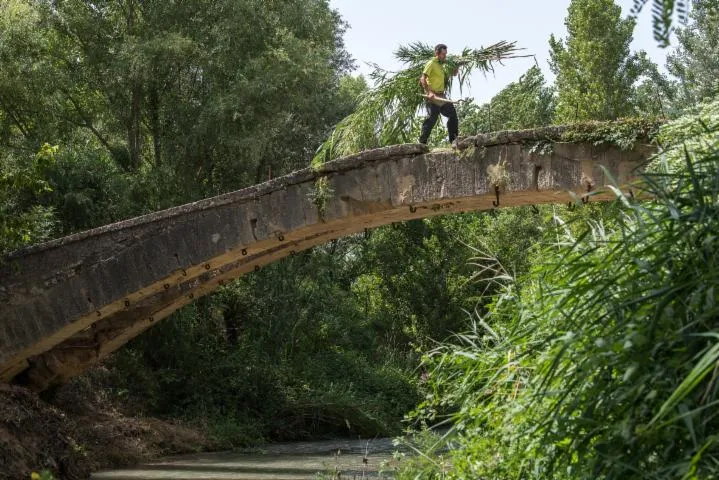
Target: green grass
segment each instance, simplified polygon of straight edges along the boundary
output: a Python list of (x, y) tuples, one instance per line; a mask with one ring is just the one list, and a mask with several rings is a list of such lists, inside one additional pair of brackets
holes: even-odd
[(529, 275), (506, 286), (469, 332), (425, 355), (430, 374), (427, 399), (411, 417), (426, 423), (447, 420), (454, 427), (444, 442), (454, 443), (450, 472), (442, 473), (427, 462), (409, 468), (406, 474), (438, 478), (608, 479), (718, 478), (719, 474), (719, 200), (719, 101), (706, 106), (700, 116), (684, 118), (663, 128), (658, 136), (664, 147), (645, 176), (645, 188), (655, 201), (638, 203), (619, 195), (621, 206), (614, 216), (580, 220), (582, 225), (567, 224), (557, 217), (557, 232), (534, 257)]

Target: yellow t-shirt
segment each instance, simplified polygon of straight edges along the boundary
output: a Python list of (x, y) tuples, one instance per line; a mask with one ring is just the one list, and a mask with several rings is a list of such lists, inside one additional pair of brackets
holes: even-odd
[(435, 57), (427, 63), (423, 71), (428, 77), (427, 81), (430, 88), (435, 92), (444, 92), (445, 88), (445, 75), (443, 67), (437, 57)]

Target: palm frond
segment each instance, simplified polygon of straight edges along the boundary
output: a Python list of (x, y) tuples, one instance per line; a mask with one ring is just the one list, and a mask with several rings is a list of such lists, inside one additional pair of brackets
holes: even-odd
[[(395, 53), (396, 58), (406, 65), (404, 69), (394, 72), (383, 69), (377, 65), (372, 65), (373, 71), (369, 76), (376, 86), (364, 93), (360, 99), (356, 110), (338, 123), (330, 137), (319, 148), (312, 164), (324, 163), (329, 160), (371, 148), (413, 141), (413, 133), (417, 128), (420, 120), (416, 113), (424, 103), (419, 79), (426, 63), (434, 56), (433, 47), (425, 43), (415, 42), (399, 47)], [(461, 89), (468, 84), (469, 73), (477, 70), (486, 74), (493, 71), (495, 64), (507, 59), (524, 57), (530, 55), (519, 55), (521, 49), (517, 48), (515, 42), (502, 41), (493, 45), (477, 49), (465, 48), (460, 55), (448, 55), (444, 66), (448, 89), (452, 88), (454, 68), (458, 70), (457, 80)]]
[[(686, 24), (688, 16), (689, 7), (690, 3), (682, 0), (653, 0), (652, 5), (652, 18), (654, 38), (663, 49), (669, 46), (672, 29), (672, 24), (675, 13), (680, 24)], [(634, 0), (631, 12), (632, 16), (636, 17), (650, 0)]]

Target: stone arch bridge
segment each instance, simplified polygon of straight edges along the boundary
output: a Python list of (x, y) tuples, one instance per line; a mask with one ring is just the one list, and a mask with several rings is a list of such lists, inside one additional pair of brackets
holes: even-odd
[[(284, 176), (260, 185), (83, 232), (14, 252), (0, 262), (0, 381), (22, 383), (40, 391), (82, 372), (172, 312), (238, 277), (291, 254), (343, 236), (390, 223), (455, 212), (487, 210), (498, 207), (567, 202), (578, 197), (595, 201), (616, 198), (605, 186), (613, 182), (626, 186), (634, 179), (643, 162), (653, 154), (653, 148), (640, 138), (630, 150), (588, 141), (566, 141), (569, 127), (553, 127), (536, 130), (505, 132), (464, 138), (457, 150), (431, 151), (419, 144), (399, 145), (368, 151)], [(551, 145), (540, 154), (536, 145)], [(504, 164), (497, 176), (496, 164)], [(503, 177), (497, 190), (497, 177)]]

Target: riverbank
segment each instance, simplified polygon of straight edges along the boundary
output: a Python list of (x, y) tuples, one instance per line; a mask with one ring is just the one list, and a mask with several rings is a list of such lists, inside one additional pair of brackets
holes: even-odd
[(106, 392), (92, 388), (87, 382), (80, 379), (58, 389), (45, 399), (22, 387), (0, 384), (0, 480), (30, 479), (30, 472), (47, 469), (63, 480), (87, 479), (92, 471), (127, 467), (168, 455), (205, 451), (219, 448), (200, 428), (154, 418), (133, 416), (129, 406), (121, 406), (107, 398)]

